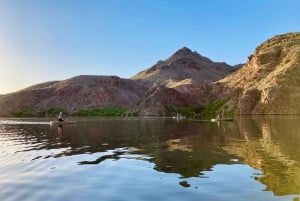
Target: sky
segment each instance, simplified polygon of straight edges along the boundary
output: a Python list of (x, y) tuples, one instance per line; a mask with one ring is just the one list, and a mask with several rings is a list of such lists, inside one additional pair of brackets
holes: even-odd
[(79, 75), (116, 75), (122, 78), (129, 78), (141, 71), (153, 66), (157, 61), (166, 59), (179, 49), (183, 47), (187, 47), (217, 62), (224, 62), (233, 65), (246, 62), (248, 56), (252, 54), (257, 46), (269, 38), (279, 34), (300, 31), (300, 0), (170, 0), (13, 0), (0, 0), (0, 94), (10, 93), (38, 83), (57, 80), (63, 80)]

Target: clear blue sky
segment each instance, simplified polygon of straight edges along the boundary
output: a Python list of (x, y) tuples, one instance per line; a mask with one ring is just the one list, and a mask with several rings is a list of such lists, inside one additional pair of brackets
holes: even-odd
[(88, 74), (97, 75), (116, 75), (124, 78), (128, 78), (153, 65), (159, 60), (165, 59), (180, 48), (185, 46), (215, 61), (224, 62), (232, 65), (245, 62), (248, 56), (253, 53), (256, 47), (267, 39), (275, 35), (290, 32), (300, 31), (300, 0), (171, 0), (14, 0), (0, 0), (0, 94), (11, 92), (41, 82), (66, 79), (76, 75)]

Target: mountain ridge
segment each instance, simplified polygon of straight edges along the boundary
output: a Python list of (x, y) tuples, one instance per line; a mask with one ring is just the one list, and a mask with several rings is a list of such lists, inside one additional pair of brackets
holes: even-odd
[(116, 107), (124, 107), (140, 115), (157, 115), (162, 116), (166, 115), (166, 108), (197, 107), (221, 100), (225, 103), (221, 109), (226, 111), (233, 110), (239, 114), (300, 114), (300, 106), (298, 102), (300, 96), (300, 90), (298, 86), (300, 82), (300, 32), (295, 32), (275, 36), (267, 40), (256, 48), (253, 54), (249, 56), (246, 64), (231, 66), (223, 62), (215, 62), (186, 47), (181, 48), (164, 60), (160, 60), (154, 65), (138, 73), (129, 79), (121, 78), (117, 76), (91, 75), (82, 75), (59, 81), (51, 81), (34, 85), (13, 93), (0, 95), (0, 116), (10, 116), (17, 111), (28, 109), (33, 116), (46, 115), (48, 111), (54, 108), (61, 108), (71, 115), (76, 115), (79, 109), (94, 109)]

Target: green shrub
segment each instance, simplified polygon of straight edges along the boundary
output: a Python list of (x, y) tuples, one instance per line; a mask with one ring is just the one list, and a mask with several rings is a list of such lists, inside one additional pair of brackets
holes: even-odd
[(196, 107), (183, 107), (185, 106), (178, 107), (170, 106), (166, 106), (165, 108), (165, 112), (166, 116), (176, 116), (177, 114), (177, 113), (182, 115), (186, 117), (194, 117), (202, 111), (203, 107), (200, 106)]
[(52, 115), (56, 115), (60, 113), (61, 112), (65, 114), (68, 112), (65, 110), (65, 109), (57, 107), (53, 108), (52, 108), (47, 111), (47, 114), (51, 116)]
[(222, 111), (220, 110), (225, 103), (227, 101), (223, 100), (217, 100), (215, 101), (214, 101), (204, 106), (204, 107), (201, 113), (201, 116), (210, 117), (214, 117), (219, 113)]
[(34, 116), (32, 114), (32, 109), (27, 107), (23, 107), (25, 108), (20, 108), (22, 109), (18, 110), (11, 112), (11, 116), (16, 117), (30, 117)]
[(78, 116), (123, 116), (125, 113), (127, 109), (123, 108), (104, 108), (100, 109), (80, 109), (77, 113)]

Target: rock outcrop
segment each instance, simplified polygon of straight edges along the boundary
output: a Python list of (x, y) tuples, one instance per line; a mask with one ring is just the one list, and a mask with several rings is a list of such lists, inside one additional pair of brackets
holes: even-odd
[(256, 49), (253, 55), (249, 56), (246, 64), (239, 70), (214, 84), (215, 95), (220, 99), (228, 99), (228, 105), (236, 105), (237, 109), (240, 114), (300, 114), (300, 90), (299, 86), (300, 80), (300, 32), (295, 33), (290, 33), (276, 36), (268, 40), (258, 47)]

